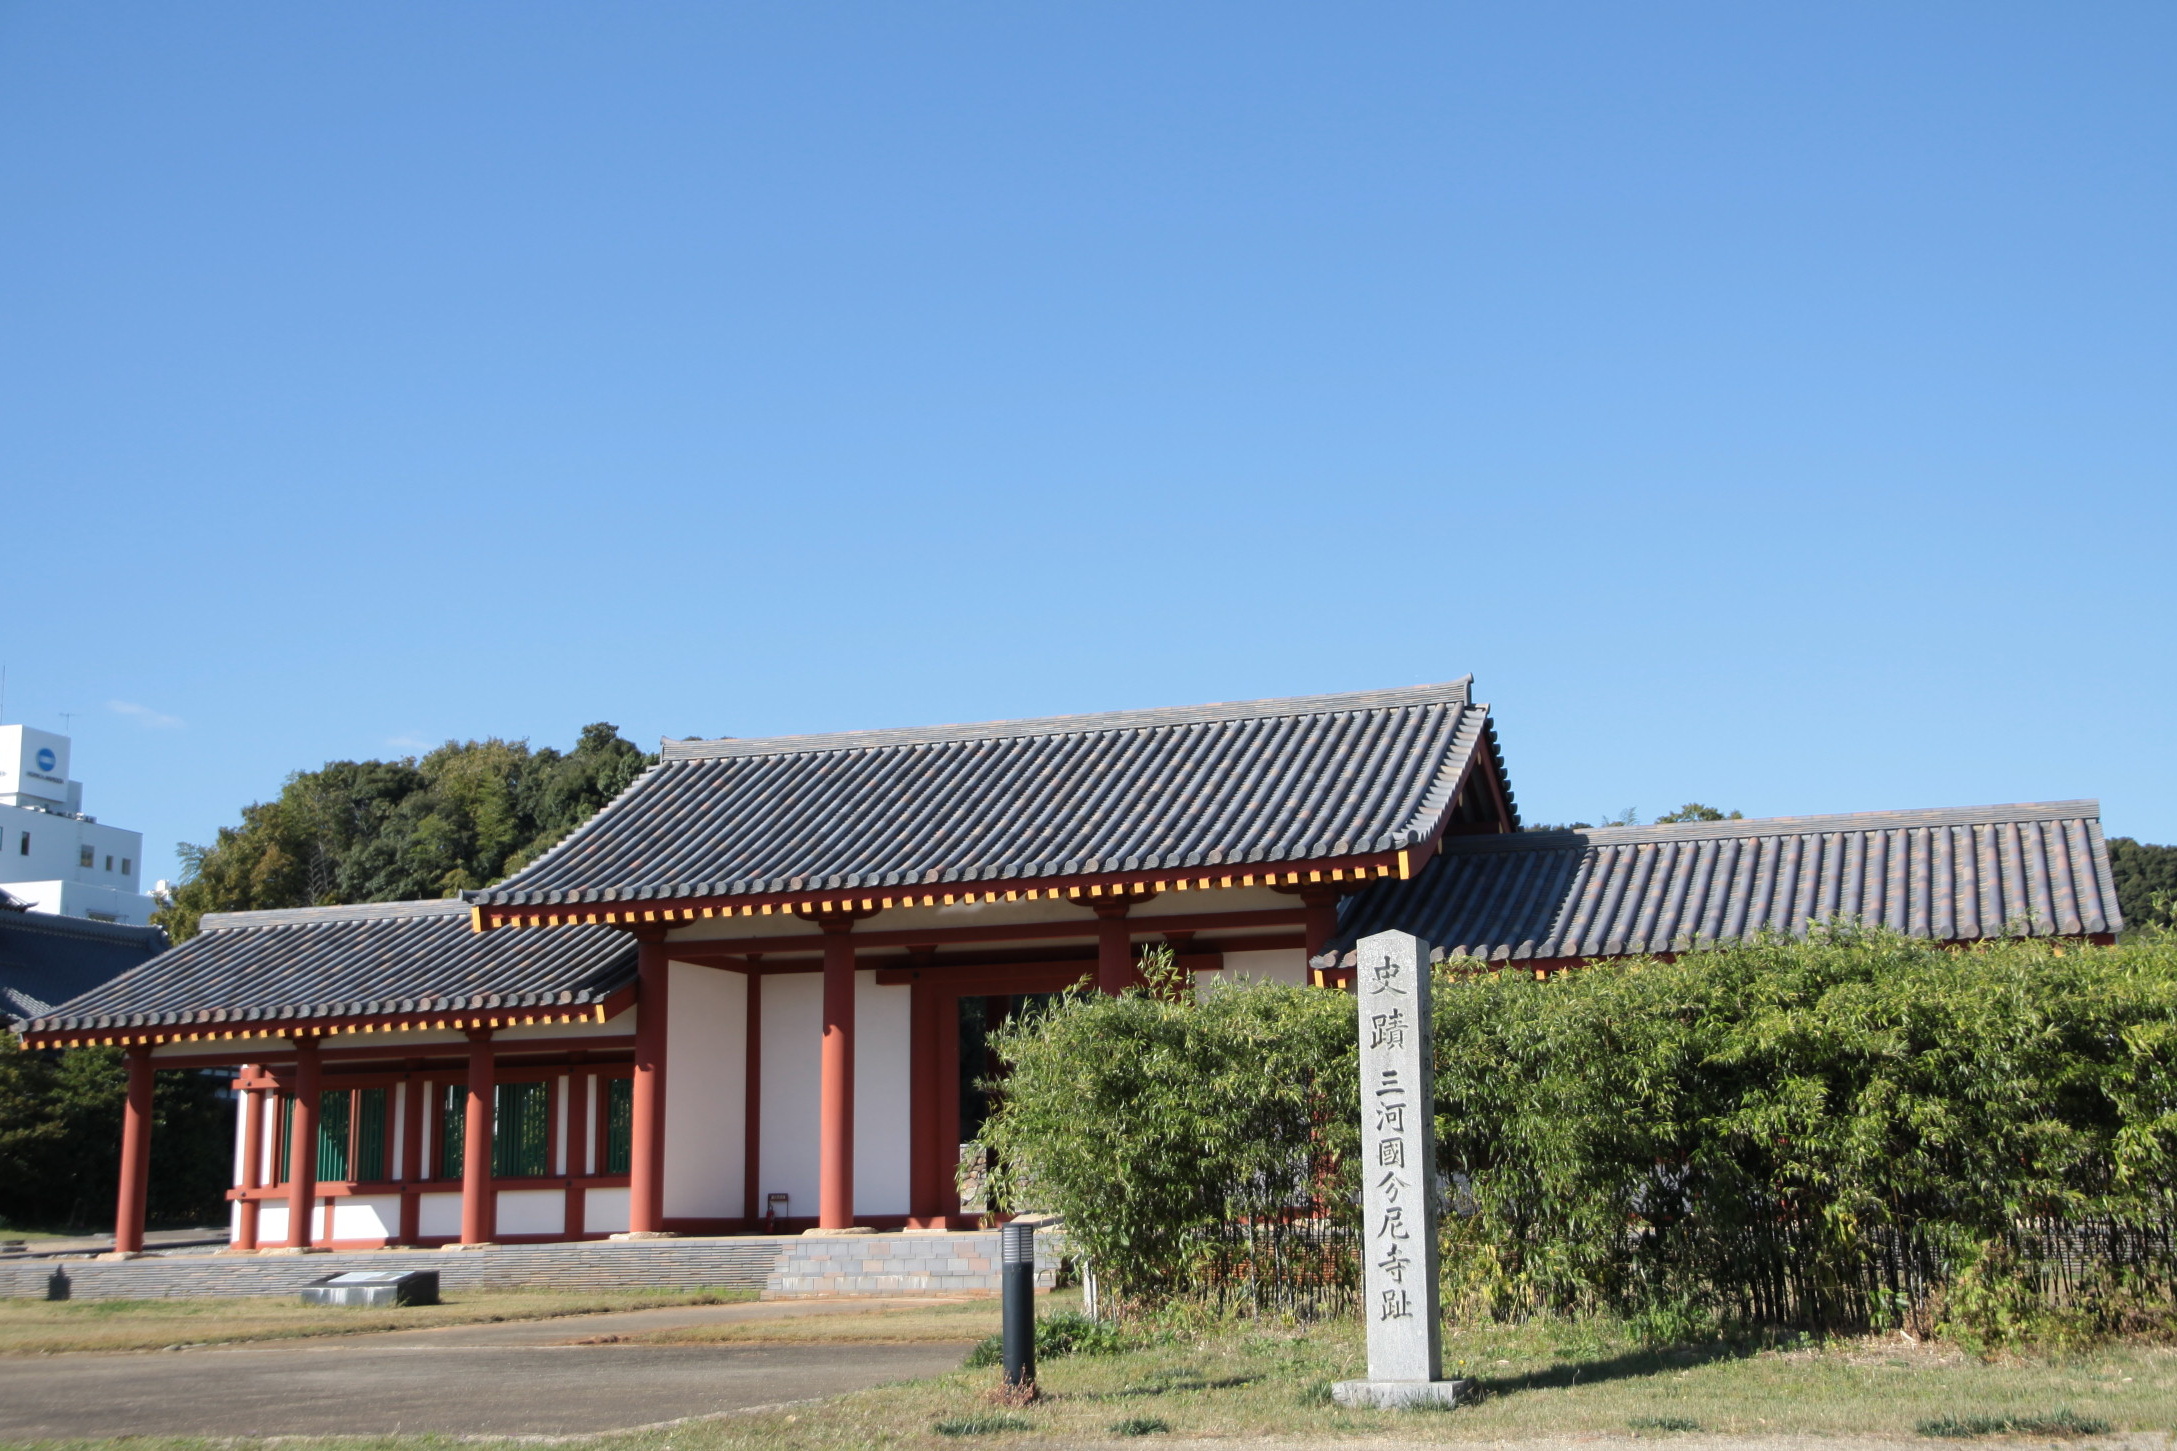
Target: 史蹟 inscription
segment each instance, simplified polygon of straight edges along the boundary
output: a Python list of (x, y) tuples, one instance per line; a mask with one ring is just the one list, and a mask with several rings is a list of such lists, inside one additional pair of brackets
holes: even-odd
[(1440, 1380), (1440, 1327), (1436, 1228), (1438, 1197), (1433, 1136), (1433, 1070), (1429, 946), (1410, 934), (1389, 931), (1360, 940), (1355, 984), (1360, 1051), (1363, 1147), (1364, 1306), (1370, 1378), (1336, 1385), (1333, 1392), (1341, 1404), (1386, 1406), (1453, 1401), (1464, 1383)]

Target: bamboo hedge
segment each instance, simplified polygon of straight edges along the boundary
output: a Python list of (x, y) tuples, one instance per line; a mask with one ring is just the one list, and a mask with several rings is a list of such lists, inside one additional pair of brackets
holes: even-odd
[[(1629, 960), (1538, 978), (1519, 968), (1447, 972), (1436, 1000), (1437, 1093), (1447, 1306), (1465, 1316), (1588, 1312), (1840, 1328), (1919, 1323), (2000, 1339), (2039, 1315), (2105, 1329), (2168, 1316), (2177, 1142), (2177, 940), (2102, 948), (2020, 939), (1956, 950), (1877, 931), (1837, 929), (1655, 959)], [(1070, 1237), (1121, 1298), (1145, 1305), (1187, 1293), (1265, 1305), (1336, 1302), (1351, 1289), (1357, 1087), (1351, 998), (1277, 983), (1218, 987), (1199, 998), (1174, 989), (1167, 970), (1163, 991), (1071, 995), (1001, 1035), (1003, 1105), (985, 1130), (1014, 1199), (1065, 1213)]]

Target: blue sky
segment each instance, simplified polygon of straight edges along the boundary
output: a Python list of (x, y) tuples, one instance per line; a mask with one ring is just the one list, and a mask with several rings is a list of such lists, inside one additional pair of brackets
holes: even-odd
[(2177, 841), (2171, 743), (2177, 397), (2177, 13), (2166, 4), (1508, 5), (206, 4), (0, 4), (0, 497), (6, 498), (5, 720), (72, 729), (92, 812), (146, 832), (154, 875), (297, 768), (493, 733), (561, 745), (598, 718), (636, 737), (804, 732), (1325, 692), (1478, 675), (1531, 821), (1708, 802), (1761, 815), (2101, 796), (2110, 832)]

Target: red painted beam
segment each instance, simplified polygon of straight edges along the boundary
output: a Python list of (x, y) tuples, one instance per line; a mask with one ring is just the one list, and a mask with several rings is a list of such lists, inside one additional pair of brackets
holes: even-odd
[[(899, 947), (1061, 939), (1096, 940), (1099, 934), (1099, 919), (1087, 916), (1074, 920), (855, 932), (857, 950)], [(1214, 913), (1179, 914), (1128, 918), (1127, 929), (1132, 935), (1151, 936), (1168, 931), (1213, 931), (1303, 924), (1306, 915), (1301, 907)], [(699, 964), (712, 957), (740, 958), (749, 953), (819, 952), (824, 941), (819, 933), (784, 936), (685, 940), (665, 944), (674, 961)]]
[(1181, 890), (1215, 891), (1260, 886), (1345, 882), (1355, 889), (1396, 873), (1398, 853), (1380, 853), (1256, 864), (1219, 864), (1091, 876), (992, 880), (899, 886), (679, 898), (637, 902), (620, 901), (474, 908), (480, 928), (583, 922), (624, 927), (665, 926), (724, 915), (741, 916), (744, 908), (768, 915), (865, 913), (885, 908), (1025, 900), (1063, 902), (1086, 907), (1099, 897)]

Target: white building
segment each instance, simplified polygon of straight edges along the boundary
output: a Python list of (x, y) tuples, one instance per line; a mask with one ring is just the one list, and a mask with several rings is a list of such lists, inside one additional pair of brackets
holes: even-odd
[(83, 784), (69, 778), (70, 738), (22, 725), (0, 726), (0, 890), (36, 911), (137, 926), (148, 925), (157, 901), (140, 890), (142, 834), (102, 824), (82, 812)]

